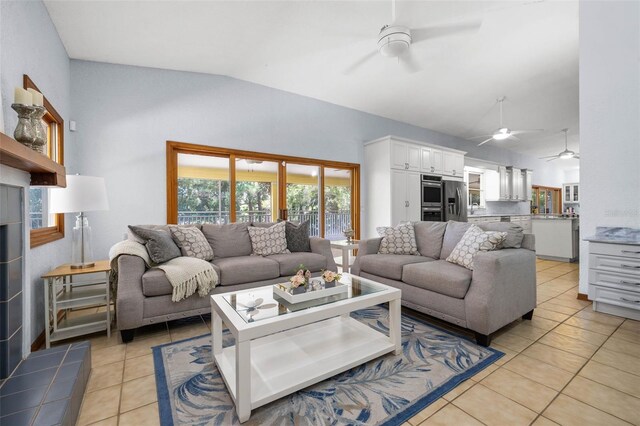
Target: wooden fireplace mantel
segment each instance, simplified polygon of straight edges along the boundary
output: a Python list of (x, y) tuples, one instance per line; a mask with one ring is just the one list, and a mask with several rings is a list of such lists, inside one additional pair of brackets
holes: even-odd
[(3, 133), (0, 133), (0, 164), (22, 170), (30, 173), (31, 177), (30, 184), (33, 186), (49, 186), (66, 187), (66, 172), (64, 166), (53, 161), (48, 157), (29, 148)]

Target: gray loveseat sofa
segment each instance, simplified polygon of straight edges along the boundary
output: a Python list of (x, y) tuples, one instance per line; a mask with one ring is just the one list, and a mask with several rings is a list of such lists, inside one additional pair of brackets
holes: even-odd
[[(332, 254), (329, 240), (315, 237), (310, 238), (310, 252), (298, 252), (265, 256), (252, 256), (252, 248), (247, 223), (235, 223), (226, 225), (208, 224), (198, 225), (212, 247), (215, 256), (211, 263), (219, 276), (219, 283), (209, 294), (216, 294), (252, 288), (286, 281), (286, 277), (292, 276), (299, 265), (303, 264), (315, 275), (319, 275), (323, 269), (338, 271)], [(142, 326), (211, 312), (209, 297), (201, 297), (195, 294), (179, 302), (172, 302), (172, 287), (162, 270), (155, 268), (147, 268), (140, 256), (122, 255), (118, 259), (117, 304), (117, 322), (123, 341), (127, 342), (133, 339), (135, 329)], [(169, 228), (165, 226), (147, 226), (148, 228)], [(255, 226), (267, 226), (272, 224), (259, 223)], [(129, 239), (137, 239), (130, 232)]]
[(490, 334), (519, 318), (531, 319), (536, 303), (536, 292), (535, 241), (533, 235), (524, 234), (520, 226), (508, 223), (480, 224), (481, 229), (508, 232), (505, 248), (476, 254), (473, 271), (445, 260), (471, 224), (451, 221), (446, 223), (440, 222), (416, 222), (414, 228), (419, 255), (378, 254), (381, 237), (360, 241), (357, 257), (351, 270), (353, 274), (372, 279), (402, 290), (402, 305), (473, 331), (479, 344), (489, 346), (491, 339)]

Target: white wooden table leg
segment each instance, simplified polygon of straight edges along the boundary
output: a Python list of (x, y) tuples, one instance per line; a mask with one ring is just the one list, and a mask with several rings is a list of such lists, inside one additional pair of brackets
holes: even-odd
[(239, 420), (241, 423), (245, 422), (250, 418), (251, 410), (251, 375), (250, 352), (250, 341), (236, 341), (236, 409)]
[(45, 313), (45, 335), (46, 339), (45, 344), (46, 349), (50, 349), (50, 325), (51, 327), (50, 318), (50, 292), (51, 278), (47, 278), (45, 281), (44, 291)]
[(109, 278), (109, 274), (107, 271), (105, 274), (106, 300), (106, 311), (107, 335), (110, 340), (111, 332), (111, 302), (110, 291)]
[(350, 250), (346, 248), (342, 247), (342, 272), (345, 273), (349, 272), (349, 255)]
[(395, 355), (399, 355), (402, 353), (401, 342), (401, 302), (399, 298), (389, 301), (389, 337), (391, 341), (395, 346)]
[(212, 308), (211, 315), (212, 321), (211, 325), (212, 349), (214, 357), (214, 363), (215, 361), (215, 355), (222, 353), (222, 319), (218, 313)]

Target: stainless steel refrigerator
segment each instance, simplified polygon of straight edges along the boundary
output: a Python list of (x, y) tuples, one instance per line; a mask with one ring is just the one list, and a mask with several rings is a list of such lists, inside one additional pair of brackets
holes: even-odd
[(444, 221), (450, 220), (463, 222), (467, 222), (467, 185), (463, 182), (443, 180), (443, 201)]

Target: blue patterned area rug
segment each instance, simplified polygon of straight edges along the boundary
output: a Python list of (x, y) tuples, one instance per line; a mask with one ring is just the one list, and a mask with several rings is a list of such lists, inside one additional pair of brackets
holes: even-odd
[[(402, 312), (402, 354), (397, 356), (390, 354), (386, 355), (254, 410), (245, 425), (400, 425), (463, 381), (491, 364), (505, 354), (496, 350), (479, 346), (470, 340), (433, 326)], [(163, 426), (184, 424), (199, 425), (239, 425), (233, 402), (219, 373), (211, 358), (211, 338), (209, 334), (159, 346), (153, 348), (160, 419)], [(388, 310), (381, 306), (351, 313), (353, 317), (375, 329), (385, 333), (388, 329)], [(233, 345), (233, 337), (226, 331), (223, 346)]]

